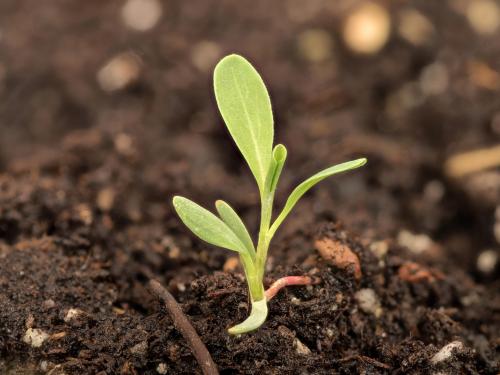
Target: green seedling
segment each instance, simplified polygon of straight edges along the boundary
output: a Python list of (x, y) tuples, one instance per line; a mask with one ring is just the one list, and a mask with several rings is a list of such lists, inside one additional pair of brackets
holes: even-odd
[(320, 181), (335, 174), (357, 168), (365, 164), (367, 160), (363, 158), (332, 166), (317, 173), (300, 184), (292, 191), (280, 213), (272, 220), (273, 202), (278, 182), (287, 156), (287, 149), (281, 143), (273, 147), (274, 125), (270, 99), (262, 78), (250, 63), (241, 56), (233, 54), (225, 57), (219, 62), (214, 71), (214, 85), (217, 104), (228, 130), (247, 163), (257, 183), (260, 194), (261, 210), (260, 226), (256, 248), (245, 225), (236, 212), (225, 202), (219, 199), (215, 205), (219, 217), (188, 199), (180, 196), (173, 197), (174, 208), (186, 226), (201, 239), (209, 243), (238, 253), (247, 281), (252, 306), (250, 315), (245, 321), (229, 329), (230, 334), (238, 335), (257, 329), (265, 322), (268, 311), (267, 302), (282, 286), (291, 285), (309, 284), (313, 282), (309, 277), (292, 276), (286, 277), (275, 283), (267, 292), (264, 288), (263, 281), (267, 255), (271, 240), (280, 226), (298, 201), (305, 193)]

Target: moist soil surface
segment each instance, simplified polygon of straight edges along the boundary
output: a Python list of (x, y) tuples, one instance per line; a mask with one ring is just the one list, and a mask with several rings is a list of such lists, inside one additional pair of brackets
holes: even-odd
[[(121, 1), (69, 1), (38, 2), (9, 0), (0, 3), (0, 336), (1, 374), (194, 374), (202, 372), (189, 347), (161, 304), (145, 289), (149, 279), (157, 279), (175, 296), (223, 374), (498, 374), (500, 370), (500, 270), (498, 265), (477, 267), (477, 258), (485, 251), (498, 249), (493, 230), (500, 193), (499, 170), (480, 171), (455, 179), (446, 172), (446, 159), (459, 152), (493, 146), (499, 139), (498, 77), (500, 49), (497, 33), (486, 37), (475, 33), (455, 2), (384, 2), (393, 23), (390, 41), (376, 54), (362, 57), (351, 52), (341, 38), (341, 25), (353, 2), (171, 1), (163, 3), (162, 19), (151, 31), (130, 31), (120, 19)], [(232, 253), (203, 244), (183, 226), (173, 212), (171, 196), (182, 194), (210, 208), (219, 197), (233, 205), (256, 234), (259, 206), (256, 186), (217, 114), (211, 84), (212, 69), (219, 57), (235, 51), (248, 57), (258, 68), (268, 85), (274, 105), (277, 141), (285, 144), (290, 152), (275, 203), (280, 208), (295, 185), (323, 167), (365, 155), (370, 161), (364, 168), (325, 181), (306, 195), (274, 238), (267, 266), (266, 285), (285, 275), (313, 275), (321, 280), (317, 285), (284, 288), (270, 303), (269, 319), (258, 331), (238, 337), (228, 336), (226, 329), (247, 317), (249, 306), (244, 277)], [(96, 81), (97, 72), (112, 58), (131, 52), (140, 69), (127, 86), (108, 93)], [(410, 10), (424, 16), (431, 28), (429, 40), (416, 46), (398, 34), (398, 20)], [(304, 32), (320, 29), (330, 35), (329, 56), (318, 63), (298, 41)], [(347, 252), (360, 262), (349, 268), (317, 251), (326, 244), (330, 249)], [(425, 79), (430, 73), (441, 84), (430, 91)]]

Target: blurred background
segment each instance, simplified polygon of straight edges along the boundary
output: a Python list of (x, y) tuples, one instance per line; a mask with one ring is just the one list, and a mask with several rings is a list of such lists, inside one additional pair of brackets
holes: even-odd
[[(49, 1), (1, 0), (0, 5), (0, 171), (14, 173), (53, 168), (85, 180), (85, 173), (106, 164), (106, 177), (92, 176), (92, 193), (102, 211), (112, 211), (113, 203), (120, 202), (121, 220), (140, 221), (163, 216), (168, 195), (180, 191), (205, 203), (223, 195), (251, 219), (257, 198), (253, 182), (218, 115), (213, 97), (212, 70), (219, 59), (229, 53), (240, 53), (259, 69), (270, 91), (274, 107), (278, 141), (287, 144), (290, 156), (278, 203), (295, 183), (319, 169), (354, 156), (367, 156), (370, 162), (363, 173), (347, 175), (340, 184), (331, 181), (316, 190), (300, 209), (300, 222), (289, 220), (284, 235), (315, 222), (319, 215), (339, 218), (351, 228), (371, 238), (389, 236), (418, 253), (438, 249), (481, 280), (498, 276), (498, 251), (500, 239), (500, 2), (492, 0), (400, 1), (321, 0), (245, 1), (209, 0), (176, 1), (170, 0)], [(110, 177), (120, 184), (110, 187), (103, 182)]]
[[(432, 368), (437, 373), (498, 373), (500, 307), (500, 0), (188, 0), (0, 0), (0, 310), (0, 372), (8, 374), (9, 358), (22, 363), (33, 360), (37, 369), (54, 373), (194, 373), (198, 367), (184, 341), (143, 285), (154, 277), (173, 292), (224, 373), (297, 372), (299, 368), (325, 374), (338, 367), (340, 373), (430, 372), (429, 359), (458, 348), (449, 367)], [(180, 193), (211, 209), (215, 199), (225, 199), (239, 212), (255, 237), (259, 214), (259, 198), (255, 182), (218, 114), (212, 87), (213, 69), (220, 58), (233, 52), (245, 56), (260, 72), (270, 92), (276, 125), (276, 142), (287, 145), (288, 157), (276, 197), (276, 207), (282, 207), (289, 192), (304, 179), (332, 164), (367, 156), (367, 166), (326, 180), (306, 194), (274, 238), (267, 264), (268, 282), (284, 275), (319, 272), (324, 283), (313, 288), (290, 288), (270, 304), (270, 318), (259, 334), (231, 340), (223, 329), (248, 313), (236, 256), (198, 241), (182, 224), (173, 211), (170, 197)], [(358, 284), (348, 273), (328, 265), (318, 255), (318, 240), (327, 238), (360, 259), (363, 276)], [(28, 333), (41, 330), (50, 340), (36, 349)], [(86, 312), (72, 321), (69, 311)]]

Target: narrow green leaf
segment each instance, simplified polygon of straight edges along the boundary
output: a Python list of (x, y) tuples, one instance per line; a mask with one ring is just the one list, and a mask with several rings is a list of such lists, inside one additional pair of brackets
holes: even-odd
[(236, 212), (231, 208), (229, 204), (219, 199), (216, 203), (216, 208), (221, 218), (224, 222), (234, 233), (245, 246), (248, 252), (248, 253), (252, 255), (253, 261), (255, 258), (255, 249), (250, 235), (248, 231), (243, 222)]
[(211, 244), (224, 248), (238, 252), (242, 252), (246, 251), (246, 247), (242, 243), (229, 227), (219, 218), (209, 211), (190, 200), (180, 196), (173, 197), (173, 204), (177, 213), (186, 226), (196, 235), (203, 240)]
[(268, 190), (270, 192), (275, 192), (276, 188), (280, 176), (287, 156), (287, 150), (285, 146), (281, 144), (279, 144), (274, 147), (272, 155), (272, 160), (270, 169), (268, 177), (269, 181), (269, 185)]
[(272, 237), (277, 229), (281, 224), (300, 198), (312, 187), (324, 179), (335, 174), (351, 170), (363, 166), (367, 161), (366, 157), (359, 159), (339, 164), (328, 168), (319, 172), (298, 185), (292, 192), (288, 198), (282, 211), (272, 225), (269, 231), (269, 237)]
[(270, 99), (263, 81), (259, 74), (249, 62), (241, 56), (232, 54), (222, 59), (217, 65), (214, 72), (214, 86), (216, 99), (220, 112), (231, 135), (248, 164), (262, 193), (271, 160), (272, 146), (274, 133), (273, 124), (273, 118)]

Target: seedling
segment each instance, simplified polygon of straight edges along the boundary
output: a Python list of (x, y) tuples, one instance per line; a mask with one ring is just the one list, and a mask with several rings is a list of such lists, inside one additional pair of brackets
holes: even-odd
[(286, 277), (276, 283), (265, 293), (263, 280), (267, 255), (271, 239), (297, 202), (309, 189), (324, 179), (335, 174), (357, 168), (365, 164), (367, 160), (363, 158), (336, 165), (321, 171), (301, 183), (292, 191), (279, 215), (272, 221), (273, 202), (277, 186), (287, 155), (287, 150), (284, 145), (279, 144), (273, 147), (274, 125), (270, 99), (262, 78), (250, 63), (241, 56), (233, 54), (225, 57), (219, 62), (214, 71), (214, 84), (216, 100), (221, 114), (232, 137), (247, 163), (257, 183), (260, 195), (261, 207), (261, 216), (259, 234), (256, 248), (245, 225), (236, 212), (225, 202), (219, 199), (215, 204), (219, 217), (190, 200), (177, 195), (173, 199), (174, 207), (184, 224), (201, 239), (211, 244), (237, 252), (246, 276), (252, 307), (249, 317), (243, 322), (229, 329), (229, 333), (235, 335), (244, 333), (257, 329), (265, 322), (268, 312), (267, 301), (273, 297), (280, 288), (286, 285), (309, 284), (313, 281), (308, 277)]

